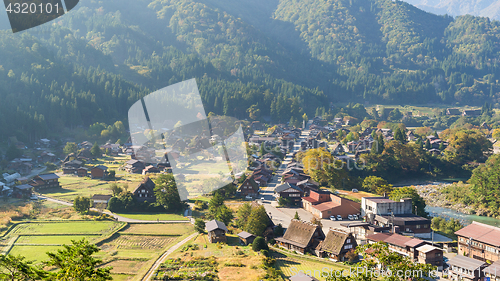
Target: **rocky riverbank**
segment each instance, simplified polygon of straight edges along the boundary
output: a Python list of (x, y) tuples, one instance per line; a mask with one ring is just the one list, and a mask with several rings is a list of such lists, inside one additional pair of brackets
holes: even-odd
[(424, 184), (418, 185), (414, 185), (418, 193), (425, 201), (428, 206), (437, 207), (442, 207), (447, 208), (464, 213), (469, 214), (476, 214), (480, 215), (477, 210), (474, 210), (469, 206), (459, 203), (452, 202), (448, 200), (442, 190), (451, 184), (447, 183), (433, 182), (433, 183)]

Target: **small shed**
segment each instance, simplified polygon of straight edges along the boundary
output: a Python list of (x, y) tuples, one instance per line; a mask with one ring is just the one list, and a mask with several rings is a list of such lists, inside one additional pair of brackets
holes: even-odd
[(241, 244), (246, 245), (252, 244), (255, 238), (256, 238), (255, 235), (252, 234), (245, 231), (243, 231), (238, 234), (238, 235)]
[(81, 167), (77, 169), (77, 173), (78, 177), (86, 177), (88, 174), (88, 169), (84, 167)]
[(103, 165), (99, 165), (94, 167), (91, 169), (91, 178), (95, 179), (96, 178), (103, 178), (106, 176), (108, 167), (107, 167)]
[(225, 242), (227, 241), (226, 232), (228, 231), (226, 225), (222, 222), (215, 220), (213, 220), (206, 223), (206, 229), (208, 233), (208, 237), (210, 242), (213, 243), (221, 242)]

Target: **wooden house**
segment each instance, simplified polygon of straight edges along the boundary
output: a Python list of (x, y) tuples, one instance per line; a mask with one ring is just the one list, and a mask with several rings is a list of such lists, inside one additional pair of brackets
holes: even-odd
[(290, 224), (285, 233), (283, 237), (275, 238), (279, 246), (299, 253), (304, 254), (307, 252), (313, 252), (321, 241), (325, 240), (325, 236), (320, 226), (311, 223), (293, 219)]
[(245, 231), (243, 231), (239, 233), (238, 236), (242, 245), (247, 245), (252, 244), (256, 236), (252, 234)]
[(77, 169), (77, 173), (78, 177), (86, 177), (88, 174), (88, 169), (84, 167), (81, 167)]
[(51, 174), (44, 174), (35, 176), (30, 184), (30, 185), (34, 187), (35, 190), (38, 190), (50, 188), (56, 188), (60, 187), (58, 179), (60, 177), (53, 173), (49, 173)]
[(239, 186), (238, 190), (243, 197), (247, 196), (256, 197), (259, 195), (259, 189), (260, 191), (259, 184), (252, 178), (254, 177), (249, 177)]
[(132, 173), (142, 173), (143, 169), (144, 171), (145, 166), (144, 162), (137, 160), (133, 159), (128, 161), (127, 161), (124, 168), (127, 172)]
[(155, 185), (153, 181), (148, 177), (146, 177), (134, 190), (133, 192), (132, 192), (137, 201), (142, 203), (142, 202), (146, 201), (150, 203), (155, 203), (156, 199), (154, 192)]
[(275, 188), (274, 192), (278, 194), (279, 196), (280, 197), (290, 199), (291, 203), (295, 204), (296, 205), (300, 205), (301, 203), (301, 197), (303, 197), (304, 193), (302, 189), (293, 184), (288, 183), (284, 183), (284, 184), (279, 185)]
[(91, 169), (91, 177), (92, 179), (99, 178), (103, 178), (108, 175), (107, 174), (108, 167), (101, 165), (97, 165)]
[(483, 280), (484, 275), (483, 271), (487, 266), (486, 262), (481, 261), (461, 255), (457, 255), (449, 260), (448, 263), (449, 266), (448, 271), (449, 275), (452, 280), (463, 280), (476, 281)]
[(319, 257), (328, 257), (336, 261), (346, 261), (345, 255), (352, 249), (354, 249), (358, 246), (355, 238), (352, 233), (343, 230), (337, 229), (330, 229), (326, 236), (325, 240), (320, 243), (317, 248), (316, 252)]
[(227, 229), (226, 225), (222, 222), (215, 220), (213, 220), (206, 223), (206, 229), (208, 233), (208, 238), (210, 243), (225, 242), (227, 241), (226, 235)]

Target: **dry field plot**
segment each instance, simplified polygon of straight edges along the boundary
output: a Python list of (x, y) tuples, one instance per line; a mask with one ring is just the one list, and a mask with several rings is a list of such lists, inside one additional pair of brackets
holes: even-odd
[(177, 224), (128, 224), (130, 225), (119, 233), (123, 233), (144, 234), (159, 235), (183, 235), (193, 230), (193, 225), (186, 223), (179, 223)]
[(110, 266), (114, 268), (111, 271), (111, 273), (120, 274), (127, 274), (134, 275), (136, 274), (138, 269), (145, 265), (145, 261), (135, 260), (117, 260), (106, 264), (105, 266)]
[(163, 248), (174, 241), (176, 237), (152, 236), (145, 236), (125, 235), (121, 235), (110, 243), (113, 245), (116, 245), (116, 249), (127, 249), (150, 250), (154, 250), (158, 249), (158, 250)]

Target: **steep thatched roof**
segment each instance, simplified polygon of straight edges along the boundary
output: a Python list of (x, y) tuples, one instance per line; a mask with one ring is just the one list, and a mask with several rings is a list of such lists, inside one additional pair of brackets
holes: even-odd
[(325, 236), (321, 228), (317, 225), (307, 222), (296, 220), (292, 220), (283, 237), (276, 240), (295, 245), (304, 248), (308, 246), (316, 231), (319, 231), (320, 235), (322, 235), (321, 239)]
[(348, 238), (350, 234), (349, 233), (339, 229), (330, 229), (326, 236), (325, 240), (319, 245), (320, 249), (319, 250), (335, 254), (336, 255), (340, 254), (347, 238)]

